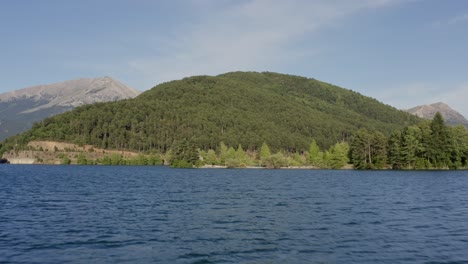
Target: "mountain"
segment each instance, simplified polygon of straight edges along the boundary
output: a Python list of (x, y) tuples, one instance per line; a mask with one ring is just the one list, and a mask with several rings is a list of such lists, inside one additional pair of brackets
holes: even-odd
[(46, 85), (40, 85), (0, 94), (0, 140), (26, 130), (30, 128), (34, 122), (39, 121), (47, 117), (70, 110), (78, 106), (100, 102), (116, 101), (123, 99), (133, 98), (141, 93), (109, 77), (103, 77), (101, 78), (85, 78), (76, 80), (72, 80)]
[(433, 103), (435, 104), (417, 106), (413, 108), (405, 110), (410, 113), (418, 116), (425, 119), (432, 119), (437, 112), (440, 112), (445, 121), (449, 125), (463, 125), (468, 127), (468, 121), (465, 117), (455, 110), (446, 104), (441, 102)]
[(220, 142), (236, 147), (240, 144), (247, 150), (259, 149), (264, 141), (274, 150), (300, 151), (307, 150), (311, 140), (315, 139), (320, 147), (327, 148), (339, 141), (346, 140), (358, 129), (363, 128), (378, 130), (388, 135), (395, 130), (420, 122), (418, 117), (392, 107), (358, 93), (313, 79), (269, 72), (233, 72), (215, 76), (195, 76), (160, 84), (131, 100), (81, 106), (73, 110), (44, 120), (22, 135), (4, 143), (4, 148), (13, 141), (25, 144), (32, 140), (48, 140), (93, 145), (99, 148), (166, 152), (174, 143), (184, 139), (189, 139), (201, 149), (216, 149)]

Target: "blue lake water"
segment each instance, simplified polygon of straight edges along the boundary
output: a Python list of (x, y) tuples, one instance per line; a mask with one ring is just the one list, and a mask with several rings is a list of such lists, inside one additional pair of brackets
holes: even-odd
[(239, 170), (209, 169), (188, 170), (159, 167), (141, 167), (0, 165), (0, 263), (424, 263), (468, 263), (468, 171), (395, 172), (391, 171)]

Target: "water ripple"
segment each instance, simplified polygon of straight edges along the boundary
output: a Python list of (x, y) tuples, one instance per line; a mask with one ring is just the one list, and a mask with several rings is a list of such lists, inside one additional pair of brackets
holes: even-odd
[(178, 170), (161, 167), (13, 166), (1, 166), (0, 173), (0, 263), (468, 263), (468, 195), (468, 174), (464, 172), (382, 172), (279, 170)]

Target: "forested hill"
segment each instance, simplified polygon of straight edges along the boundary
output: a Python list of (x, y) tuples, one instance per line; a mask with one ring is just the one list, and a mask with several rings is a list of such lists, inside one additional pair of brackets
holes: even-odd
[(375, 129), (388, 135), (395, 130), (420, 122), (419, 118), (352, 91), (312, 79), (275, 73), (233, 72), (213, 77), (209, 76), (196, 76), (161, 84), (132, 99), (109, 103), (100, 103), (79, 107), (72, 111), (49, 118), (37, 124), (29, 131), (9, 141), (25, 143), (31, 140), (51, 140), (93, 145), (97, 147), (142, 151), (155, 150), (166, 152), (176, 140), (189, 139), (202, 149), (216, 149), (221, 141), (230, 146), (242, 145), (246, 149), (258, 149), (265, 141), (273, 150), (306, 150), (314, 138), (320, 147), (327, 148), (338, 141), (345, 140), (360, 128)]

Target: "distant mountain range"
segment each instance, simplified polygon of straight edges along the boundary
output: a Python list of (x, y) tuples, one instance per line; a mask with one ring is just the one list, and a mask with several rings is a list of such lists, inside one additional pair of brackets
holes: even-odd
[(8, 137), (24, 131), (30, 128), (34, 122), (39, 121), (47, 117), (70, 110), (78, 106), (100, 102), (106, 102), (132, 98), (136, 97), (140, 92), (121, 83), (109, 77), (102, 77), (100, 78), (85, 78), (67, 81), (46, 85), (41, 85), (35, 86), (0, 94), (0, 141)]
[(268, 72), (232, 72), (215, 76), (195, 76), (160, 84), (133, 99), (112, 103), (94, 104), (59, 115), (39, 124), (20, 140), (26, 142), (33, 140), (46, 140), (87, 144), (106, 149), (123, 149), (131, 151), (156, 151), (166, 153), (175, 143), (189, 138), (195, 145), (204, 150), (216, 148), (222, 142), (229, 146), (237, 147), (240, 143), (245, 149), (259, 149), (265, 141), (272, 150), (302, 151), (307, 149), (314, 138), (319, 146), (327, 149), (338, 142), (349, 139), (352, 134), (362, 128), (379, 131), (388, 134), (409, 125), (418, 124), (420, 118), (355, 92), (316, 80), (302, 77)]
[(435, 104), (417, 106), (413, 108), (405, 110), (410, 113), (418, 116), (425, 119), (432, 119), (437, 112), (440, 112), (447, 124), (452, 125), (463, 125), (468, 127), (468, 121), (465, 117), (455, 110), (446, 104), (441, 102), (433, 103)]

